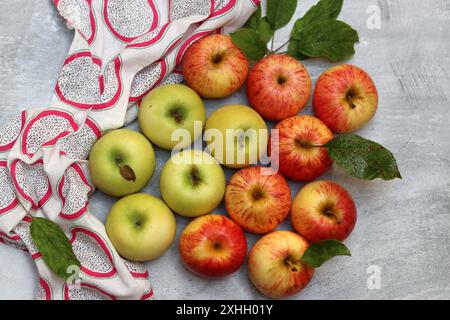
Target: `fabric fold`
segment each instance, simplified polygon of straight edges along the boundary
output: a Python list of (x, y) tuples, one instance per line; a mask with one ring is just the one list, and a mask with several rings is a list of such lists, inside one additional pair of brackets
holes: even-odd
[[(89, 196), (95, 191), (89, 176), (87, 160), (91, 147), (104, 132), (121, 127), (136, 119), (140, 99), (156, 86), (167, 83), (178, 83), (183, 80), (179, 66), (183, 55), (193, 42), (212, 33), (232, 32), (242, 26), (260, 3), (256, 0), (54, 0), (55, 7), (75, 31), (74, 39), (57, 81), (53, 98), (48, 108), (26, 110), (0, 126), (0, 241), (28, 252), (36, 264), (39, 274), (39, 283), (36, 299), (152, 299), (153, 293), (148, 272), (143, 265), (122, 259), (113, 247), (102, 223), (89, 211)], [(72, 243), (73, 249), (82, 266), (69, 284), (51, 272), (41, 257), (30, 236), (29, 227), (33, 216), (47, 217), (60, 225)]]

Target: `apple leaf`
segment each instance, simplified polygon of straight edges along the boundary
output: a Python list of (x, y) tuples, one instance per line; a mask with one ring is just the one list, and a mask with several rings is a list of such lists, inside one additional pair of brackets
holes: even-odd
[(268, 21), (273, 30), (276, 30), (286, 25), (290, 21), (292, 17), (295, 12), (297, 5), (297, 0), (267, 0), (267, 15)]
[(336, 256), (351, 256), (349, 249), (342, 243), (336, 240), (326, 240), (319, 243), (312, 243), (305, 252), (299, 261), (310, 266), (314, 268), (320, 267), (324, 263)]
[(391, 180), (397, 178), (402, 178), (395, 159), (392, 153), (381, 145), (354, 134), (346, 134), (338, 136), (326, 144), (325, 146), (330, 156), (335, 162), (340, 167), (350, 175), (357, 178), (367, 180), (372, 180), (378, 178), (385, 180)]
[(259, 33), (260, 37), (263, 42), (267, 43), (270, 41), (274, 34), (274, 32), (269, 23), (267, 17), (263, 17), (260, 21), (257, 28), (257, 32)]
[(257, 6), (259, 7), (257, 9), (247, 21), (244, 25), (243, 28), (246, 28), (251, 29), (257, 31), (262, 14), (261, 11), (261, 6)]
[(289, 45), (287, 53), (298, 60), (304, 60), (310, 57), (325, 57), (332, 61), (340, 61), (350, 58), (354, 53), (354, 43), (359, 41), (358, 33), (352, 27), (341, 21), (336, 20), (342, 10), (343, 0), (320, 0), (318, 3), (310, 8), (303, 17), (297, 20), (292, 31)]
[(263, 41), (258, 33), (252, 29), (242, 28), (231, 34), (232, 41), (246, 56), (249, 60), (256, 61), (264, 57), (267, 51), (267, 44)]
[(68, 272), (68, 268), (72, 266), (80, 267), (80, 263), (73, 251), (71, 243), (65, 234), (58, 225), (48, 219), (35, 217), (31, 220), (30, 233), (33, 240), (43, 259), (51, 270), (66, 281), (72, 274)]
[(325, 57), (332, 61), (341, 61), (349, 58), (355, 53), (354, 44), (359, 41), (358, 33), (350, 26), (344, 22), (336, 20), (323, 20), (308, 25), (303, 28), (293, 30), (292, 39), (297, 40), (297, 49), (303, 54), (309, 57)]
[(309, 58), (309, 57), (305, 55), (299, 50), (300, 42), (300, 41), (295, 40), (291, 39), (288, 46), (287, 54), (298, 60), (304, 60)]
[(250, 29), (258, 33), (262, 41), (266, 43), (273, 37), (274, 33), (268, 21), (267, 17), (262, 17), (261, 14), (261, 6), (258, 7), (258, 8), (249, 19), (246, 23), (243, 28)]
[(320, 0), (317, 4), (311, 7), (303, 17), (297, 20), (294, 26), (294, 30), (298, 31), (304, 27), (306, 27), (311, 24), (320, 21), (324, 20), (337, 19), (341, 11), (343, 4), (343, 0)]
[(123, 178), (128, 181), (132, 181), (135, 182), (136, 180), (136, 176), (133, 170), (130, 166), (126, 165), (122, 165), (118, 168), (120, 168), (120, 173)]

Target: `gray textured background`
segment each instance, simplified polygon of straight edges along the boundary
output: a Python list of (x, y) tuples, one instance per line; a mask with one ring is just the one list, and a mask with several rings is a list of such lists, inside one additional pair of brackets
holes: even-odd
[[(376, 181), (362, 182), (347, 176), (335, 167), (323, 177), (342, 183), (353, 194), (358, 207), (358, 222), (353, 234), (346, 242), (354, 255), (350, 258), (336, 258), (318, 270), (308, 287), (293, 299), (450, 299), (450, 128), (449, 124), (450, 76), (450, 0), (346, 0), (341, 18), (357, 28), (361, 39), (356, 55), (350, 62), (363, 67), (372, 75), (379, 89), (380, 103), (377, 115), (359, 134), (382, 143), (396, 155), (404, 179), (391, 182)], [(50, 0), (1, 0), (0, 6), (0, 122), (24, 108), (47, 106), (50, 99), (54, 85), (73, 36), (54, 9)], [(175, 243), (166, 254), (157, 260), (147, 264), (152, 276), (157, 298), (230, 299), (262, 298), (248, 281), (245, 266), (236, 274), (222, 280), (206, 280), (197, 278), (182, 268)], [(35, 267), (27, 254), (0, 244), (0, 299), (32, 299), (37, 285)], [(113, 199), (96, 192), (91, 200), (91, 210), (104, 221)], [(367, 289), (367, 267), (375, 265), (381, 268), (381, 290)], [(145, 191), (158, 195), (159, 172), (169, 154), (158, 150), (157, 172)], [(371, 4), (381, 8), (381, 26), (380, 30), (367, 28), (368, 8)], [(311, 60), (304, 63), (315, 80), (330, 64), (322, 60)], [(223, 101), (207, 101), (208, 113), (219, 105), (231, 102), (246, 103), (245, 95), (241, 92)], [(296, 15), (300, 17), (315, 0), (301, 0)], [(276, 34), (276, 43), (281, 44), (288, 37), (288, 26)], [(178, 217), (178, 235), (188, 220)], [(291, 184), (294, 195), (302, 185)], [(249, 236), (249, 248), (258, 237)], [(311, 113), (311, 108), (307, 107), (303, 113)], [(290, 228), (287, 221), (281, 228)], [(225, 213), (222, 207), (215, 211)]]

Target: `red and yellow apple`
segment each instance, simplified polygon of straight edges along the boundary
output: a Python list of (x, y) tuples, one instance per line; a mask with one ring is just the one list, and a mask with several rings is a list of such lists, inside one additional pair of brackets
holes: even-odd
[(291, 215), (292, 220), (292, 224), (295, 230), (311, 242), (319, 242), (332, 239), (342, 241), (348, 237), (354, 228), (357, 218), (357, 212), (355, 204), (349, 192), (337, 183), (330, 181), (316, 181), (303, 187), (296, 196), (293, 203)]
[(230, 36), (225, 35), (213, 34), (205, 37), (196, 42), (188, 49), (183, 58), (182, 65), (184, 78), (189, 86), (197, 92), (201, 96), (205, 98), (222, 98), (232, 94), (241, 88), (244, 83), (248, 73), (249, 67), (249, 62), (243, 53), (233, 43)]
[(309, 98), (311, 90), (311, 80), (309, 74), (303, 64), (297, 60), (285, 54), (273, 54), (264, 58), (257, 63), (250, 72), (246, 83), (247, 95), (250, 105), (265, 119), (273, 121), (279, 121), (295, 115), (304, 108)]
[(333, 131), (339, 133), (346, 133), (355, 131), (363, 127), (376, 114), (378, 103), (378, 95), (376, 87), (370, 76), (363, 70), (353, 65), (338, 65), (324, 72), (319, 78), (317, 82), (313, 97), (313, 106), (315, 115), (320, 119)]
[(247, 245), (245, 236), (241, 228), (234, 222), (230, 219), (222, 215), (209, 214), (195, 219), (188, 224), (181, 234), (179, 242), (179, 250), (182, 261), (187, 268), (196, 274), (207, 277), (223, 277), (237, 271), (243, 263), (247, 252)]
[[(303, 115), (299, 115), (284, 120), (277, 124), (274, 129), (278, 129), (279, 139), (278, 144), (279, 170), (286, 178), (296, 181), (310, 181), (320, 176), (326, 172), (332, 164), (332, 160), (329, 155), (324, 145), (328, 142), (333, 139), (333, 134), (329, 128), (321, 121), (313, 116)], [(277, 156), (274, 151), (274, 146), (270, 145), (269, 149), (272, 159)]]
[(315, 269), (299, 261), (309, 246), (309, 242), (299, 235), (293, 232), (287, 231), (276, 231), (264, 236), (256, 242), (249, 254), (248, 263), (248, 269), (250, 280), (260, 292), (269, 297), (274, 298), (280, 298), (289, 296), (300, 292), (310, 281), (314, 273)]
[(265, 168), (258, 166), (255, 166), (242, 169), (234, 174), (231, 178), (226, 189), (225, 198), (225, 203), (226, 209), (231, 218), (236, 222), (244, 229), (249, 232), (261, 234), (269, 232), (276, 228), (288, 215), (291, 207), (291, 197), (289, 185), (281, 174), (274, 172), (270, 172), (270, 168)]

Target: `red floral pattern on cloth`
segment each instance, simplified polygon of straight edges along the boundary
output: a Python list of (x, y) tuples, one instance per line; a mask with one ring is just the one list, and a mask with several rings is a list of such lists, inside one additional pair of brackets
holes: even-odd
[[(39, 275), (36, 299), (59, 299), (72, 300), (87, 299), (153, 299), (153, 293), (149, 273), (143, 265), (122, 259), (112, 245), (101, 222), (89, 210), (89, 195), (95, 190), (90, 180), (86, 159), (93, 144), (105, 131), (121, 127), (135, 120), (140, 99), (158, 85), (183, 82), (181, 70), (177, 67), (188, 47), (195, 41), (209, 34), (234, 31), (242, 26), (259, 5), (259, 0), (54, 0), (54, 5), (70, 27), (75, 29), (75, 38), (58, 78), (52, 103), (48, 108), (25, 110), (0, 126), (0, 242), (28, 252), (36, 264)], [(59, 224), (72, 244), (74, 252), (81, 263), (79, 285), (70, 285), (52, 273), (43, 260), (30, 235), (30, 224), (34, 216), (44, 216)]]

